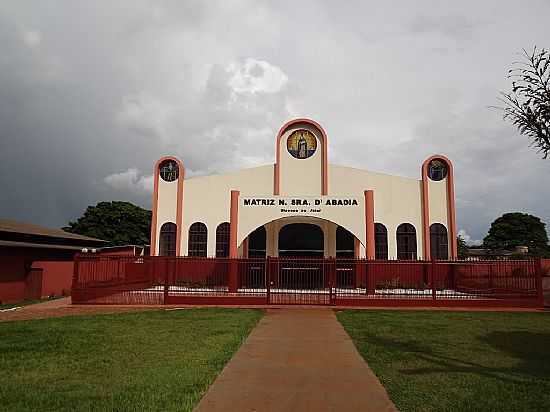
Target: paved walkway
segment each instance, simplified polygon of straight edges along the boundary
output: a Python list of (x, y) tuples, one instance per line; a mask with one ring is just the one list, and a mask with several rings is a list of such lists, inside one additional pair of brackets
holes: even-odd
[(115, 313), (133, 311), (140, 311), (154, 309), (157, 307), (147, 306), (120, 306), (86, 305), (71, 305), (71, 298), (67, 297), (20, 307), (14, 310), (10, 310), (0, 311), (0, 322), (7, 321), (28, 320), (77, 315), (84, 315), (102, 313)]
[(268, 309), (266, 315), (220, 374), (196, 408), (196, 412), (227, 411), (249, 412), (254, 411), (303, 411), (312, 412), (335, 411), (371, 411), (380, 412), (396, 410), (383, 387), (357, 351), (350, 338), (337, 320), (333, 311), (328, 308), (310, 308)]
[[(5, 321), (12, 321), (38, 319), (77, 315), (84, 315), (102, 313), (119, 313), (132, 311), (157, 310), (161, 309), (182, 308), (213, 307), (214, 306), (188, 305), (72, 305), (70, 297), (68, 297), (20, 307), (15, 310), (0, 310), (0, 322)], [(445, 311), (488, 311), (511, 312), (537, 312), (542, 310), (535, 308), (492, 308), (428, 307), (343, 307), (333, 306), (332, 309), (351, 309), (374, 310), (422, 310)], [(289, 308), (289, 306), (275, 305), (247, 305), (243, 306), (227, 305), (217, 305), (214, 307), (237, 308), (257, 308), (269, 310), (274, 310), (284, 308)], [(319, 311), (318, 307), (312, 306), (290, 306), (291, 310), (301, 309), (307, 311)]]

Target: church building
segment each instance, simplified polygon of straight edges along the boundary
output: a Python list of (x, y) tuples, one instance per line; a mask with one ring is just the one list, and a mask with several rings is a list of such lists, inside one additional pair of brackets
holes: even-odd
[(309, 119), (295, 119), (284, 124), (275, 137), (275, 163), (216, 175), (186, 178), (183, 161), (170, 155), (157, 160), (154, 170), (154, 185), (151, 236), (151, 255), (187, 256), (228, 258), (280, 256), (361, 258), (385, 260), (452, 259), (457, 257), (457, 237), (452, 163), (443, 155), (431, 156), (419, 165), (420, 178), (408, 178), (337, 165), (329, 164), (328, 137), (321, 125)]

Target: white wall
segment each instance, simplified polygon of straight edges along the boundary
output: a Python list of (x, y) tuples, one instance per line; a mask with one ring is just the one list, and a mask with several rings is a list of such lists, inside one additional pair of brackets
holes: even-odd
[[(305, 207), (306, 212), (298, 212), (300, 218), (321, 219), (327, 221), (333, 222), (345, 228), (353, 234), (364, 244), (366, 239), (365, 228), (365, 218), (364, 195), (354, 196), (353, 199), (357, 200), (357, 205), (351, 206), (324, 206), (320, 207), (321, 212), (310, 212), (311, 207)], [(244, 197), (241, 192), (239, 207), (238, 243), (242, 242), (247, 236), (259, 226), (263, 224), (292, 216), (292, 214), (280, 212), (280, 207), (264, 206), (248, 206), (244, 205)], [(312, 205), (315, 199), (321, 200), (323, 204), (326, 200), (336, 198), (333, 196), (299, 196), (300, 199), (309, 201)], [(277, 200), (276, 203), (280, 199), (289, 200), (289, 197), (280, 197), (271, 195), (266, 198)]]
[(447, 207), (447, 178), (437, 182), (429, 180), (428, 188), (429, 188), (428, 194), (430, 205), (430, 225), (433, 223), (442, 223), (448, 230), (448, 220), (447, 216), (448, 212)]
[[(352, 198), (357, 200), (357, 205), (351, 206), (325, 206), (324, 202), (329, 199), (334, 199), (334, 196), (299, 196), (300, 199), (309, 201), (311, 204), (316, 199), (321, 200), (323, 204), (320, 208), (322, 212), (310, 212), (310, 207), (305, 207), (306, 212), (299, 212), (298, 218), (303, 222), (310, 222), (316, 219), (322, 221), (332, 222), (345, 228), (349, 231), (364, 244), (366, 239), (365, 228), (365, 206), (364, 197), (361, 193), (361, 196), (356, 196)], [(268, 222), (277, 227), (280, 218), (286, 219), (293, 215), (288, 213), (280, 213), (280, 206), (248, 206), (244, 205), (244, 198), (246, 197), (241, 195), (239, 202), (239, 223), (237, 237), (239, 243), (243, 241), (246, 237), (258, 227)], [(279, 199), (289, 200), (289, 197), (272, 195), (267, 198), (276, 200), (276, 204)]]
[(230, 222), (230, 190), (241, 190), (241, 196), (250, 194), (255, 195), (273, 195), (273, 164), (229, 173), (221, 175), (194, 177), (184, 181), (183, 220), (183, 228), (181, 240), (181, 250), (183, 254), (187, 254), (188, 231), (191, 224), (195, 222), (202, 222), (206, 224), (208, 232), (208, 256), (215, 256), (215, 234), (217, 226), (223, 222)]
[[(355, 235), (362, 242), (361, 253), (363, 257), (366, 238), (365, 231), (364, 190), (374, 190), (375, 214), (375, 221), (384, 224), (388, 231), (389, 258), (395, 258), (397, 254), (396, 238), (395, 234), (398, 225), (402, 223), (410, 223), (416, 228), (418, 258), (422, 257), (423, 234), (422, 229), (421, 180), (389, 175), (329, 164), (329, 196), (323, 197), (319, 195), (321, 188), (321, 177), (319, 168), (317, 181), (314, 185), (309, 176), (303, 181), (310, 182), (301, 189), (294, 183), (281, 181), (281, 193), (288, 196), (324, 199), (337, 197), (342, 198), (355, 198), (358, 202), (358, 206), (346, 207), (323, 208), (322, 213), (302, 213), (300, 219), (308, 216), (328, 220), (344, 227)], [(215, 256), (215, 231), (219, 223), (230, 221), (230, 190), (240, 190), (238, 237), (238, 245), (256, 228), (269, 222), (288, 216), (276, 208), (247, 208), (242, 204), (245, 197), (277, 198), (273, 195), (273, 165), (269, 165), (225, 174), (191, 178), (184, 181), (183, 209), (183, 219), (181, 243), (181, 253), (187, 255), (188, 227), (195, 222), (204, 222), (208, 230), (208, 256)], [(163, 222), (176, 220), (177, 182), (167, 183), (160, 180), (159, 187), (158, 232)], [(429, 188), (430, 202), (430, 221), (443, 223), (447, 227), (447, 196), (444, 182), (430, 182)], [(281, 177), (285, 175), (285, 167), (295, 167), (282, 162)], [(284, 147), (281, 151), (289, 156), (286, 147), (286, 141), (283, 137)], [(273, 223), (266, 225), (270, 237), (270, 227), (274, 228)], [(299, 164), (305, 160), (292, 158)], [(293, 174), (300, 173), (298, 168), (294, 168)], [(289, 186), (290, 190), (284, 191), (285, 184)], [(311, 190), (309, 183), (316, 188)], [(317, 152), (320, 156), (319, 145)], [(312, 191), (317, 192), (311, 196)]]
[[(410, 223), (415, 227), (417, 235), (417, 252), (418, 258), (422, 258), (422, 246), (423, 242), (422, 223), (421, 180), (401, 177), (341, 166), (331, 165), (329, 171), (330, 195), (363, 194), (364, 190), (374, 190), (374, 202), (375, 222), (384, 224), (388, 231), (388, 256), (395, 259), (397, 255), (396, 230), (401, 223)], [(445, 201), (446, 197), (438, 200), (434, 193), (433, 203)]]
[(429, 182), (428, 187), (428, 192), (430, 208), (430, 225), (434, 223), (441, 223), (447, 228), (449, 257), (452, 253), (451, 248), (451, 241), (449, 231), (447, 201), (448, 203), (447, 182), (448, 176), (446, 178), (440, 181), (432, 181), (428, 179)]

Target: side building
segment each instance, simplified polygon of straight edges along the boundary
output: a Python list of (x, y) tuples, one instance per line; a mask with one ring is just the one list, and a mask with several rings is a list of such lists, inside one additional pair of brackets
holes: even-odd
[(65, 231), (12, 220), (0, 219), (0, 303), (8, 303), (20, 301), (26, 299), (38, 299), (44, 296), (70, 294), (74, 255), (84, 248), (99, 248), (105, 245), (105, 241), (93, 238), (65, 232)]

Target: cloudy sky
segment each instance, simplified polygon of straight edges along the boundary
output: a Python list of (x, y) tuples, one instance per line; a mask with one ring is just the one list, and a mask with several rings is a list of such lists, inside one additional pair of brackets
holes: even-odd
[(527, 211), (550, 223), (550, 165), (489, 106), (497, 103), (498, 91), (509, 88), (505, 73), (522, 48), (550, 47), (549, 0), (404, 1), (181, 1), (42, 1), (4, 0), (0, 4), (0, 216), (56, 227), (78, 217), (88, 205), (103, 200), (129, 200), (150, 208), (152, 166), (159, 155), (174, 154), (181, 158), (192, 175), (209, 174), (274, 162), (274, 137), (281, 124), (293, 117), (310, 117), (321, 123), (329, 134), (329, 162), (419, 178), (421, 162), (432, 153), (446, 153), (455, 163), (458, 225), (470, 240), (482, 239), (491, 221), (505, 211)]

